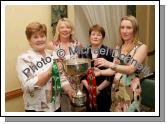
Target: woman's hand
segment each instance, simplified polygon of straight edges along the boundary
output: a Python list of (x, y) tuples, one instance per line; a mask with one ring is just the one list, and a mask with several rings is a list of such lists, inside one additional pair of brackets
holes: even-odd
[(57, 62), (58, 69), (60, 74), (63, 72), (63, 66), (61, 62)]
[(56, 60), (56, 61), (58, 68), (60, 74), (63, 73), (63, 60), (59, 59)]
[(47, 71), (48, 76), (51, 77), (52, 75), (52, 67), (51, 65)]
[(96, 87), (96, 95), (99, 95), (101, 92), (102, 91), (98, 88), (100, 87)]
[(72, 100), (72, 98), (75, 94), (75, 90), (72, 88), (70, 84), (67, 84), (62, 87), (65, 93), (69, 96), (70, 100)]
[(72, 101), (73, 97), (76, 95), (75, 90), (71, 89), (68, 93), (68, 95), (71, 101)]
[(99, 68), (95, 67), (94, 68), (94, 73), (96, 77), (99, 76), (103, 75), (101, 74), (101, 70)]
[(83, 86), (87, 87), (85, 88), (88, 89), (88, 84), (87, 80), (82, 80), (81, 83), (80, 87), (81, 85), (83, 89)]
[(113, 64), (114, 63), (110, 62), (103, 58), (98, 58), (96, 59), (95, 60), (95, 64), (94, 62), (96, 68), (97, 67), (104, 67), (108, 68), (112, 66)]

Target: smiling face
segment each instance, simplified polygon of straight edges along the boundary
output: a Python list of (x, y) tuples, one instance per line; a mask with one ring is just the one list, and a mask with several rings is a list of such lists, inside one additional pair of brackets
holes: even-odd
[(32, 22), (34, 23), (30, 23), (26, 28), (26, 32), (25, 32), (30, 45), (35, 51), (40, 52), (44, 51), (47, 39), (47, 29), (45, 25), (43, 24), (38, 23), (40, 22)]
[(35, 51), (39, 52), (44, 50), (46, 46), (46, 42), (47, 38), (45, 34), (43, 33), (38, 32), (33, 34), (32, 34), (31, 38), (29, 40), (30, 45)]
[(61, 18), (63, 19), (59, 19), (58, 24), (57, 22), (56, 30), (54, 38), (55, 38), (55, 41), (67, 40), (68, 42), (68, 40), (72, 41), (74, 32), (74, 28), (72, 23), (69, 19), (65, 18)]
[(93, 46), (91, 47), (95, 47), (96, 48), (101, 46), (104, 38), (105, 36), (105, 32), (104, 28), (96, 24), (97, 25), (93, 25), (89, 30), (89, 32), (90, 44)]
[(60, 38), (66, 38), (64, 39), (70, 38), (72, 32), (72, 28), (70, 27), (71, 26), (66, 23), (62, 21), (62, 23), (61, 21), (58, 29), (58, 30)]
[(120, 33), (121, 37), (125, 42), (128, 41), (133, 41), (134, 37), (134, 31), (133, 26), (131, 22), (132, 21), (126, 20), (122, 20), (120, 27)]
[(102, 44), (103, 38), (102, 34), (98, 31), (92, 31), (90, 35), (90, 41), (91, 45), (97, 47), (95, 46), (100, 46)]

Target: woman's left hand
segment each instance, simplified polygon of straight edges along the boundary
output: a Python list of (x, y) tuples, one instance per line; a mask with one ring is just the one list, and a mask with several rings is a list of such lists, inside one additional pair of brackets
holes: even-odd
[(68, 95), (71, 101), (72, 101), (74, 96), (76, 95), (75, 90), (70, 90), (70, 92), (68, 92)]
[(111, 65), (112, 64), (114, 63), (110, 62), (103, 58), (98, 58), (96, 59), (95, 60), (95, 64), (94, 62), (96, 68), (97, 67), (104, 67), (109, 68)]
[(63, 71), (63, 66), (61, 62), (57, 62), (58, 68), (59, 69), (59, 73), (62, 73)]
[(95, 67), (94, 68), (94, 73), (96, 77), (99, 76), (101, 76), (101, 70), (99, 68)]

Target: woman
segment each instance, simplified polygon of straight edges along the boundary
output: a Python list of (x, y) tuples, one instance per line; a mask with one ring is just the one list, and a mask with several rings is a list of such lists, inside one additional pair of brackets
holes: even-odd
[[(112, 53), (111, 49), (106, 46), (103, 45), (103, 40), (105, 36), (105, 31), (102, 26), (97, 25), (95, 25), (91, 27), (89, 31), (90, 44), (91, 44), (87, 49), (86, 47), (84, 54), (81, 56), (85, 58), (89, 58), (93, 60), (94, 60), (100, 57), (101, 58), (103, 58), (109, 61), (113, 61), (113, 57), (111, 57), (109, 53)], [(110, 111), (111, 101), (111, 84), (113, 77), (109, 76), (100, 76), (95, 78), (96, 82), (96, 90), (97, 88), (96, 97), (96, 105), (90, 105), (90, 98), (88, 101), (87, 106), (88, 110), (86, 111), (93, 111), (108, 112)], [(86, 88), (88, 90), (89, 90), (89, 81), (85, 79), (81, 81), (82, 82)], [(93, 62), (92, 60), (92, 65), (95, 70), (97, 68), (94, 68)], [(90, 93), (89, 93), (87, 97), (88, 98), (90, 97)], [(103, 67), (99, 69), (105, 69), (107, 68)], [(86, 92), (88, 93), (88, 91)]]
[[(56, 29), (54, 40), (50, 42), (49, 47), (49, 48), (53, 50), (53, 56), (57, 61), (62, 62), (65, 60), (78, 58), (78, 49), (81, 48), (81, 43), (79, 41), (75, 40), (73, 34), (74, 36), (74, 28), (71, 22), (67, 18), (63, 18), (59, 20), (57, 24)], [(67, 94), (63, 94), (62, 99), (62, 104), (61, 102), (63, 109), (62, 107), (62, 111), (71, 111), (70, 101), (66, 95)], [(61, 75), (62, 75), (64, 79), (66, 79), (64, 83), (65, 83), (69, 85), (66, 85), (66, 89), (70, 90), (73, 94), (70, 96), (74, 95), (74, 91), (74, 90), (71, 86), (73, 81), (72, 77), (69, 77), (68, 80), (69, 80), (71, 84), (67, 81), (67, 77), (63, 71)]]
[[(19, 80), (20, 80), (23, 92), (23, 96), (25, 107), (25, 111), (28, 112), (54, 111), (61, 111), (60, 102), (60, 94), (53, 94), (51, 86), (52, 84), (52, 65), (53, 61), (52, 57), (50, 53), (46, 48), (47, 34), (47, 29), (45, 25), (38, 22), (33, 22), (28, 25), (27, 25), (25, 33), (30, 46), (30, 49), (18, 57), (17, 62), (16, 69), (18, 73)], [(51, 101), (52, 97), (54, 97), (55, 101), (53, 102)], [(66, 85), (62, 83), (61, 82), (61, 86), (63, 87)], [(70, 91), (66, 90), (68, 94), (72, 93)], [(60, 68), (60, 64), (58, 64), (58, 68)]]
[[(76, 50), (82, 46), (80, 42), (76, 40), (75, 39), (73, 35), (74, 35), (74, 28), (72, 24), (69, 20), (68, 18), (63, 18), (59, 20), (57, 24), (56, 29), (55, 35), (53, 41), (50, 42), (48, 47), (53, 50), (54, 50), (54, 55), (55, 59), (67, 59), (65, 60), (70, 59), (77, 58), (78, 56), (78, 52), (74, 50)], [(58, 52), (61, 48), (62, 52), (63, 50), (62, 55), (57, 55), (59, 54)]]
[[(114, 71), (116, 72), (113, 85), (112, 94), (112, 111), (122, 112), (123, 111), (129, 111), (131, 112), (136, 111), (140, 111), (140, 103), (141, 99), (140, 95), (141, 93), (141, 89), (139, 77), (139, 73), (142, 69), (141, 65), (146, 57), (147, 55), (147, 46), (141, 42), (140, 42), (138, 37), (139, 35), (139, 30), (138, 23), (135, 17), (131, 16), (126, 16), (121, 19), (119, 30), (121, 38), (121, 44), (116, 46), (117, 51), (115, 57), (114, 62), (110, 62), (102, 58), (97, 59), (95, 63), (96, 67), (105, 67), (110, 68), (104, 71), (103, 70), (98, 74), (105, 75), (109, 75), (113, 73)], [(118, 49), (120, 50), (118, 53)]]

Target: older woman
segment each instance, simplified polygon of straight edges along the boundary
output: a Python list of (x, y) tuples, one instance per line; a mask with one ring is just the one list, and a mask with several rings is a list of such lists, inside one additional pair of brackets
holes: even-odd
[[(108, 47), (104, 45), (103, 46), (103, 41), (105, 36), (105, 32), (104, 28), (98, 25), (93, 25), (89, 30), (90, 46), (84, 50), (86, 51), (82, 52), (86, 54), (82, 54), (82, 57), (87, 58), (91, 58), (89, 59), (95, 60), (100, 57), (112, 62), (114, 58), (109, 55), (112, 53), (112, 50)], [(86, 111), (93, 111), (108, 112), (110, 111), (111, 101), (111, 84), (113, 77), (109, 76), (101, 76), (97, 77), (93, 80), (96, 80), (96, 90), (97, 88), (96, 96), (93, 95), (95, 94), (90, 94), (90, 92), (89, 93), (87, 97), (90, 98), (90, 95), (91, 95), (96, 98), (96, 103), (95, 103), (91, 105), (91, 99), (88, 99), (87, 108), (89, 109)], [(88, 91), (91, 84), (90, 84), (88, 79), (83, 79), (82, 82)], [(92, 67), (95, 69), (93, 64), (93, 60), (92, 63)], [(103, 67), (99, 69), (105, 69), (107, 68)]]
[[(141, 89), (139, 77), (139, 73), (142, 69), (142, 64), (147, 55), (147, 46), (141, 42), (139, 40), (138, 36), (139, 30), (138, 23), (135, 17), (131, 16), (126, 16), (121, 19), (120, 26), (119, 30), (121, 38), (121, 42), (120, 44), (116, 46), (115, 57), (115, 58), (114, 62), (110, 62), (104, 59), (105, 58), (100, 58), (96, 60), (95, 65), (99, 67), (106, 67), (110, 69), (105, 70), (101, 70), (99, 74), (102, 75), (112, 75), (114, 71), (116, 72), (114, 82), (112, 93), (112, 111), (120, 111), (118, 112), (125, 111), (140, 111), (140, 103), (141, 99), (140, 95), (141, 93)], [(119, 48), (119, 53), (118, 51)]]
[[(60, 104), (60, 94), (57, 94), (53, 93), (53, 89), (51, 88), (52, 84), (52, 79), (51, 81), (52, 73), (52, 67), (53, 59), (50, 53), (46, 48), (47, 34), (47, 29), (45, 25), (38, 22), (32, 22), (26, 27), (26, 31), (25, 31), (30, 47), (27, 51), (18, 57), (17, 62), (16, 68), (18, 73), (19, 80), (20, 80), (23, 92), (23, 96), (25, 107), (25, 111), (27, 112), (48, 111), (61, 111)], [(62, 88), (65, 84), (61, 83)], [(58, 65), (58, 68), (60, 68), (60, 65)], [(52, 98), (56, 98), (53, 101)], [(60, 79), (61, 81), (61, 76)]]

